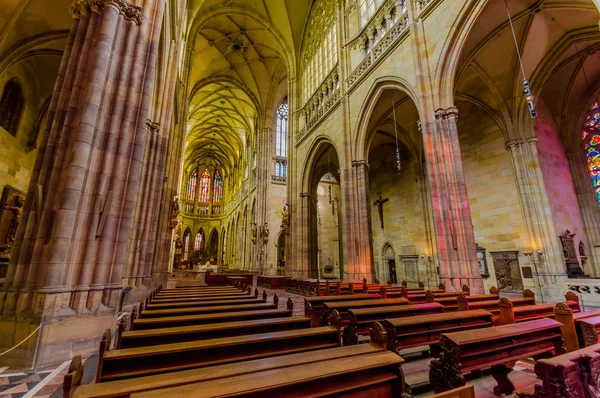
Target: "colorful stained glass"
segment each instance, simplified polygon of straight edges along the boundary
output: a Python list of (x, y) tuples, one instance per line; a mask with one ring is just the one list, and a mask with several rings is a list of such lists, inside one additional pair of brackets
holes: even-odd
[(199, 251), (201, 249), (202, 243), (202, 235), (201, 233), (197, 233), (195, 240), (194, 249), (195, 251)]
[(189, 240), (190, 236), (191, 235), (187, 234), (186, 235), (184, 238), (184, 254), (183, 259), (186, 260), (188, 259), (189, 244)]
[(186, 199), (189, 201), (194, 201), (196, 188), (197, 180), (197, 170), (194, 170), (190, 175), (188, 179), (187, 186)]
[(214, 182), (214, 183), (213, 203), (221, 203), (223, 199), (223, 184), (222, 179), (218, 170), (215, 171)]
[(600, 111), (599, 113), (600, 104), (596, 101), (592, 106), (586, 118), (582, 135), (589, 170), (594, 190), (597, 196), (597, 199), (600, 203), (600, 151), (595, 146), (600, 144)]
[(210, 187), (211, 179), (209, 170), (206, 168), (200, 177), (199, 193), (198, 202), (203, 203), (208, 203), (210, 200)]

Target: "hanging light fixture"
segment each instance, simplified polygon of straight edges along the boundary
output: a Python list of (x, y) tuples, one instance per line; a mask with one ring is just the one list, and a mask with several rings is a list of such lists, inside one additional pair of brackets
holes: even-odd
[(524, 69), (520, 51), (518, 45), (516, 36), (512, 20), (508, 6), (507, 0), (505, 0), (505, 6), (507, 13), (517, 53), (522, 74), (523, 79), (524, 93), (526, 97), (529, 111), (531, 119), (536, 119), (537, 115), (528, 79), (526, 76)]
[(397, 127), (395, 109), (395, 103), (393, 93), (392, 95), (392, 108), (394, 124), (394, 128), (396, 144), (396, 164), (398, 175), (402, 175), (401, 158), (399, 147), (399, 143), (397, 131)]

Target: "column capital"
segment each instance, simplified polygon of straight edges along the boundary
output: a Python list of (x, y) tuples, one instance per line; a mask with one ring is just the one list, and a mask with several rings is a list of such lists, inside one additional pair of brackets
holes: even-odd
[(459, 113), (458, 108), (455, 106), (451, 106), (453, 107), (450, 107), (445, 110), (446, 114), (446, 119), (458, 119)]
[(310, 198), (310, 194), (305, 192), (301, 192), (300, 195), (301, 198)]
[(369, 165), (367, 161), (365, 160), (353, 160), (352, 163), (352, 167), (358, 168), (360, 167), (369, 168)]
[(107, 3), (111, 3), (118, 8), (120, 13), (126, 21), (130, 21), (134, 22), (137, 26), (141, 25), (143, 19), (141, 7), (135, 6), (130, 4), (124, 0), (93, 0), (95, 1)]
[(526, 142), (531, 145), (536, 144), (538, 142), (538, 138), (536, 137), (528, 137), (527, 139), (526, 137)]
[(510, 140), (505, 143), (505, 146), (506, 150), (509, 150), (513, 148), (521, 146), (524, 142), (524, 141), (520, 139), (516, 139), (514, 140)]
[(155, 132), (153, 133), (158, 134), (160, 131), (160, 124), (156, 122), (154, 122), (149, 119), (148, 119), (146, 123), (146, 128), (150, 131)]
[(435, 119), (437, 120), (441, 120), (445, 119), (446, 115), (446, 111), (440, 108), (435, 111)]

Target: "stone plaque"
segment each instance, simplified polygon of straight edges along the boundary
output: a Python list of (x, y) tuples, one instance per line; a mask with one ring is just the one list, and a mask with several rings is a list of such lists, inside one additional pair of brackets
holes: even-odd
[(523, 278), (532, 279), (533, 277), (532, 268), (527, 266), (523, 267), (522, 268), (522, 272)]
[(498, 251), (496, 252), (491, 252), (493, 260), (495, 273), (498, 285), (499, 292), (512, 293), (523, 293), (523, 283), (521, 275), (521, 269), (518, 260), (518, 251)]
[(399, 257), (402, 264), (405, 270), (407, 282), (418, 282), (417, 273), (417, 266), (419, 255), (400, 255)]

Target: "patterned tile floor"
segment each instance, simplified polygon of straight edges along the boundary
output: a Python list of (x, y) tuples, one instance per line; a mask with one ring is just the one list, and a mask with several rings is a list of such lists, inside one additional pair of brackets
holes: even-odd
[[(21, 370), (15, 370), (0, 366), (0, 398), (62, 398), (62, 383), (64, 375), (68, 370), (69, 360), (59, 365), (33, 373)], [(424, 359), (418, 356), (413, 359), (408, 354), (405, 359), (408, 359), (403, 368), (407, 383), (414, 386), (426, 385), (428, 378), (428, 368), (429, 359)], [(510, 377), (517, 389), (534, 384), (537, 380), (533, 372), (533, 360), (524, 360), (517, 363)], [(279, 290), (263, 289), (259, 287), (260, 294), (266, 290), (269, 297), (268, 302), (272, 301), (273, 294), (277, 294), (279, 298), (279, 308), (286, 308), (287, 299), (291, 298), (294, 304), (293, 316), (304, 316), (304, 296)], [(495, 382), (491, 376), (487, 375), (478, 379), (467, 381), (475, 386), (477, 398), (490, 398), (495, 397), (492, 390)], [(83, 384), (92, 383), (95, 376), (97, 364), (97, 355), (95, 354), (84, 360), (84, 369)], [(415, 388), (415, 398), (428, 397), (434, 395), (426, 389)]]

